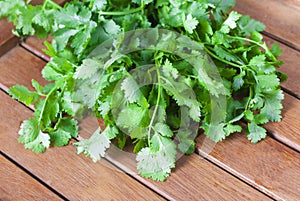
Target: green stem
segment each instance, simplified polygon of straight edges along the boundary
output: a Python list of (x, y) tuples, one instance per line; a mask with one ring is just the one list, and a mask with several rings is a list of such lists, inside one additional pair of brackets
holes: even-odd
[(256, 41), (252, 40), (248, 38), (246, 38), (235, 36), (225, 36), (229, 38), (236, 39), (246, 41), (257, 45), (265, 50), (266, 53), (270, 53), (269, 57), (270, 56), (271, 56), (273, 61), (276, 61), (277, 60), (274, 55), (270, 52), (269, 48), (267, 47), (265, 43), (263, 45), (259, 43)]
[(160, 101), (161, 91), (161, 82), (160, 77), (159, 66), (157, 66), (156, 72), (157, 70), (158, 84), (158, 90), (157, 99), (154, 111), (153, 112), (149, 126), (148, 133), (148, 145), (150, 148), (150, 146), (151, 130), (153, 125), (156, 114), (157, 113)]
[(56, 85), (56, 86), (51, 89), (51, 90), (47, 95), (44, 102), (41, 110), (40, 115), (38, 122), (39, 127), (40, 126), (42, 119), (44, 111), (46, 107), (47, 102), (52, 93), (56, 91), (58, 89), (58, 85)]
[(43, 4), (42, 9), (43, 11), (45, 9), (47, 4), (49, 4), (55, 8), (57, 9), (61, 9), (61, 6), (60, 6), (51, 0), (45, 0)]
[(223, 62), (229, 65), (240, 68), (244, 67), (244, 65), (239, 65), (234, 63), (221, 58), (220, 57), (216, 55), (212, 52), (206, 47), (204, 45), (204, 50), (211, 56), (218, 60)]
[(133, 9), (125, 11), (115, 11), (111, 12), (101, 11), (98, 13), (101, 15), (109, 15), (114, 16), (125, 15), (135, 13), (140, 11), (144, 9), (143, 8), (142, 6), (134, 9)]
[(267, 49), (262, 45), (256, 41), (252, 40), (248, 38), (246, 38), (235, 36), (231, 36), (227, 35), (226, 37), (230, 38), (235, 39), (246, 41), (257, 45), (261, 47), (262, 48), (267, 51), (269, 49)]
[(251, 86), (249, 89), (249, 97), (247, 101), (246, 108), (245, 106), (245, 111), (248, 110), (248, 109), (250, 102), (253, 97), (253, 89)]

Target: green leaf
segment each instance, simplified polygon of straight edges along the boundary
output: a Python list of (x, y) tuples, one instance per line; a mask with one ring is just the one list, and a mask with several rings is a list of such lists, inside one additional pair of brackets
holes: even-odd
[(284, 95), (281, 90), (275, 90), (269, 93), (264, 95), (265, 100), (263, 108), (262, 108), (260, 113), (266, 115), (270, 121), (277, 122), (279, 122), (281, 119), (282, 118), (281, 113), (282, 106), (281, 101), (284, 97)]
[(181, 152), (187, 154), (192, 154), (195, 150), (195, 141), (194, 141), (196, 137), (196, 133), (192, 134), (192, 132), (190, 130), (180, 129), (176, 135), (176, 140), (178, 139), (179, 142), (178, 147)]
[(282, 52), (282, 51), (279, 46), (278, 43), (275, 42), (272, 46), (270, 50), (275, 57), (280, 56)]
[(36, 80), (32, 79), (31, 81), (32, 85), (38, 93), (43, 94), (43, 88)]
[(73, 73), (74, 71), (74, 67), (67, 59), (60, 57), (52, 57), (50, 61), (51, 62), (48, 62), (42, 71), (42, 74), (45, 79), (51, 81), (57, 81), (65, 79), (66, 76)]
[(252, 32), (260, 32), (264, 30), (265, 29), (265, 25), (260, 22), (250, 18), (247, 14), (246, 16), (243, 16), (239, 19), (238, 24), (239, 27), (241, 32), (245, 34), (246, 36), (250, 36)]
[(123, 109), (122, 109), (118, 115), (116, 122), (118, 126), (120, 126), (124, 128), (129, 128), (130, 130), (134, 128), (139, 126), (146, 113), (147, 110), (144, 109), (134, 104), (131, 104), (129, 105)]
[(81, 65), (77, 68), (75, 73), (74, 76), (75, 79), (87, 79), (89, 78), (96, 73), (97, 73), (97, 70), (101, 68), (104, 64), (100, 62), (93, 59), (86, 58), (88, 59), (84, 59)]
[(194, 29), (195, 29), (198, 24), (199, 23), (197, 19), (195, 18), (190, 14), (189, 13), (185, 19), (185, 15), (183, 15), (183, 24), (185, 29), (188, 33), (192, 34)]
[(42, 122), (41, 122), (44, 127), (46, 127), (50, 126), (52, 122), (56, 120), (60, 110), (59, 104), (59, 100), (57, 96), (54, 93), (52, 96), (51, 94), (46, 103), (44, 103), (44, 108), (41, 119)]
[(270, 74), (266, 75), (258, 75), (257, 78), (259, 86), (259, 87), (265, 91), (269, 91), (275, 89), (279, 86), (280, 82), (280, 81), (276, 74)]
[(245, 73), (243, 70), (241, 73), (235, 76), (234, 75), (232, 86), (235, 91), (239, 90), (244, 84), (244, 79), (243, 79), (245, 75)]
[(171, 139), (158, 135), (154, 135), (151, 140), (152, 146), (155, 146), (157, 150), (152, 150), (151, 148), (147, 147), (142, 149), (138, 152), (136, 160), (138, 161), (137, 168), (140, 174), (145, 177), (148, 178), (152, 178), (153, 180), (164, 181), (166, 178), (171, 173), (171, 169), (175, 167), (176, 150), (176, 146), (175, 145), (172, 141)]
[(50, 133), (51, 141), (52, 142), (54, 146), (63, 146), (67, 144), (71, 138), (71, 137), (76, 138), (78, 134), (78, 125), (77, 127), (78, 122), (75, 120), (71, 118), (63, 118), (59, 120), (59, 123), (56, 131)]
[(163, 123), (156, 123), (154, 127), (154, 130), (161, 135), (165, 137), (171, 137), (173, 136), (173, 132), (172, 131), (168, 125)]
[(243, 131), (242, 130), (242, 127), (239, 125), (227, 124), (225, 128), (224, 126), (224, 130), (226, 134), (226, 136), (227, 136), (232, 133), (239, 132)]
[(238, 19), (242, 16), (242, 15), (238, 13), (235, 11), (231, 11), (227, 18), (224, 22), (220, 30), (221, 32), (226, 34), (229, 33), (230, 29), (232, 29), (236, 28)]
[(91, 157), (91, 159), (95, 162), (99, 161), (102, 158), (100, 157), (104, 157), (106, 149), (110, 147), (110, 142), (111, 144), (109, 137), (104, 134), (103, 135), (100, 131), (100, 129), (99, 127), (89, 139), (86, 139), (76, 143), (75, 144), (77, 151), (78, 154), (83, 153), (87, 156)]
[(8, 92), (11, 97), (12, 95), (12, 98), (17, 100), (26, 104), (27, 106), (32, 104), (38, 100), (39, 96), (36, 92), (29, 91), (27, 87), (20, 85), (16, 85), (12, 87), (11, 87)]
[(144, 108), (147, 108), (148, 106), (148, 105), (147, 101), (143, 95), (140, 90), (140, 87), (132, 77), (128, 77), (124, 79), (121, 85), (121, 88), (124, 92), (124, 96), (127, 102), (128, 101), (130, 103), (137, 103)]
[(26, 145), (24, 145), (26, 149), (33, 149), (31, 150), (37, 153), (43, 152), (49, 147), (50, 143), (50, 137), (49, 135), (42, 132), (39, 128), (37, 119), (33, 118), (31, 118), (29, 119), (24, 121), (21, 125), (19, 133), (20, 136), (18, 141), (25, 144)]
[(212, 140), (216, 142), (219, 142), (223, 140), (227, 135), (224, 130), (224, 125), (225, 124), (221, 123), (217, 125), (210, 124), (212, 125), (206, 124), (204, 124), (200, 127), (203, 128), (205, 131), (205, 135), (206, 135)]
[(266, 135), (266, 131), (263, 127), (259, 126), (253, 122), (252, 122), (248, 124), (248, 138), (252, 143), (256, 143), (263, 139), (268, 135)]
[(73, 99), (71, 92), (67, 91), (65, 91), (63, 95), (61, 106), (63, 107), (61, 109), (68, 114), (72, 116), (80, 115), (78, 116), (80, 116), (83, 109), (83, 105), (79, 103), (74, 102)]

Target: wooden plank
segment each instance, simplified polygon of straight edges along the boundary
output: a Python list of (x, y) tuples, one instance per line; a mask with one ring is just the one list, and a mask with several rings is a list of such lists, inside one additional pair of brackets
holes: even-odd
[(300, 1), (298, 0), (281, 0), (289, 6), (293, 6), (294, 8), (299, 10), (300, 12)]
[(50, 43), (51, 43), (52, 37), (48, 37), (47, 39), (39, 39), (36, 37), (28, 37), (25, 42), (22, 42), (21, 45), (23, 47), (34, 54), (46, 61), (50, 61), (50, 57), (43, 52), (43, 49), (47, 49), (45, 45), (44, 46), (44, 41), (46, 40)]
[[(278, 43), (278, 44), (282, 50), (282, 55), (278, 57), (280, 59), (284, 61), (284, 63), (280, 69), (279, 67), (279, 71), (281, 71), (288, 75), (288, 77), (287, 81), (282, 83), (281, 86), (298, 98), (300, 99), (300, 67), (299, 69), (300, 63), (300, 52), (293, 49), (281, 43)], [(268, 37), (264, 37), (264, 38), (268, 45), (272, 45), (275, 41), (272, 39)]]
[(253, 18), (262, 22), (266, 25), (266, 32), (276, 38), (283, 41), (295, 49), (300, 50), (300, 14), (299, 9), (292, 6), (288, 6), (288, 4), (282, 1), (274, 0), (238, 0), (234, 9), (240, 13), (249, 15)]
[(132, 179), (127, 175), (116, 168), (104, 159), (98, 163), (94, 163), (89, 159), (81, 155), (77, 155), (74, 147), (70, 146), (49, 149), (46, 153), (40, 154), (36, 154), (29, 150), (25, 150), (23, 145), (18, 143), (17, 139), (20, 122), (28, 117), (32, 116), (32, 112), (24, 106), (13, 100), (1, 90), (0, 95), (0, 110), (2, 114), (0, 117), (0, 150), (40, 179), (49, 185), (62, 195), (70, 200), (106, 200), (117, 199), (124, 200), (128, 199), (135, 200), (139, 199), (144, 200), (148, 199), (155, 200), (162, 200), (162, 198), (136, 181)]
[[(40, 59), (36, 57), (22, 48), (17, 46), (6, 54), (0, 58), (0, 83), (6, 87), (10, 87), (16, 84), (27, 85), (32, 91), (34, 87), (30, 86), (31, 84), (31, 79), (34, 79), (44, 85), (46, 82), (41, 76), (41, 71), (46, 63)], [(20, 79), (23, 77), (27, 77), (29, 79)]]
[[(146, 185), (160, 193), (167, 195), (177, 200), (224, 200), (222, 199), (231, 200), (253, 200), (254, 196), (258, 200), (264, 199), (268, 200), (269, 198), (263, 196), (246, 185), (222, 170), (216, 166), (213, 165), (205, 159), (195, 154), (192, 154), (188, 156), (181, 156), (176, 163), (176, 167), (172, 172), (170, 177), (163, 183), (153, 181), (149, 179), (145, 179), (139, 176), (136, 170), (136, 164), (135, 155), (128, 151), (123, 151), (112, 145), (105, 157), (113, 163)], [(92, 117), (87, 117), (81, 122), (80, 127), (81, 128), (80, 135), (84, 138), (89, 138), (99, 125), (97, 119)]]
[(240, 133), (238, 134), (234, 134), (229, 137), (223, 142), (218, 143), (210, 153), (206, 152), (207, 148), (207, 143), (202, 145), (204, 139), (204, 135), (201, 135), (197, 140), (197, 145), (200, 155), (204, 155), (211, 161), (217, 164), (238, 177), (264, 192), (270, 196), (277, 200), (297, 200), (300, 196), (299, 185), (300, 187), (300, 179), (299, 175), (300, 169), (300, 154), (269, 137), (262, 141), (256, 144), (252, 144), (247, 138), (245, 133)]
[(58, 200), (62, 200), (60, 197), (51, 191), (34, 179), (19, 168), (1, 155), (0, 156), (0, 184), (1, 182), (0, 189), (0, 200), (51, 200), (55, 201)]
[[(123, 169), (134, 175), (139, 180), (170, 199), (176, 199), (183, 200), (188, 196), (193, 200), (197, 200), (201, 198), (205, 200), (209, 199), (218, 200), (225, 198), (223, 197), (233, 200), (248, 199), (250, 200), (254, 197), (260, 200), (267, 200), (268, 198), (239, 180), (205, 160), (200, 160), (199, 156), (194, 154), (186, 159), (182, 159), (170, 178), (165, 183), (155, 182), (141, 178), (136, 174), (134, 172), (136, 168), (135, 165), (136, 163), (134, 158), (132, 162), (133, 166), (124, 166)], [(30, 75), (20, 74), (8, 76), (0, 77), (0, 83), (7, 84), (5, 83), (14, 84), (21, 82), (28, 84), (30, 82), (21, 80), (30, 80), (32, 76), (37, 77), (41, 74), (34, 75), (31, 73)], [(10, 59), (14, 60), (14, 57), (20, 57), (15, 54), (21, 54), (27, 57), (31, 55), (27, 55), (22, 51), (20, 52), (19, 48), (15, 48), (7, 57), (5, 56), (0, 60), (0, 70), (4, 71), (8, 70), (5, 67), (1, 67), (3, 65), (7, 62), (6, 60)], [(26, 59), (22, 59), (18, 64), (11, 62), (15, 71), (18, 71), (28, 64)], [(45, 152), (48, 157), (52, 154), (58, 155), (55, 150), (62, 150), (66, 151), (66, 149), (55, 148)], [(120, 158), (110, 158), (110, 160), (116, 164), (123, 164)], [(11, 108), (17, 112), (23, 114), (16, 106), (5, 106), (5, 108)], [(87, 126), (81, 129), (81, 133), (85, 133), (83, 129), (92, 129), (92, 126)], [(16, 121), (5, 123), (5, 125), (9, 125), (16, 124)], [(71, 151), (75, 155), (74, 150), (70, 149), (70, 155)], [(12, 118), (6, 117), (7, 120)], [(240, 186), (237, 190), (236, 186)], [(85, 160), (90, 161), (90, 158)], [(34, 61), (36, 59), (30, 58)], [(1, 102), (8, 102), (6, 101), (0, 101)], [(198, 182), (200, 181), (206, 181), (204, 182)]]
[(286, 144), (291, 147), (300, 152), (300, 101), (297, 99), (285, 93), (285, 98), (283, 102), (283, 106), (282, 115), (283, 117), (281, 122), (274, 122), (266, 124), (265, 126), (273, 137), (278, 140)]
[(12, 34), (13, 24), (8, 22), (6, 19), (1, 19), (0, 22), (0, 57), (12, 48), (17, 45), (19, 39)]

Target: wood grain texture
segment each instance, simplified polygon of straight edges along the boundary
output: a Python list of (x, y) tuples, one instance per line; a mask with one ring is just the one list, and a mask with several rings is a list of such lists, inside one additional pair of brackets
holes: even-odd
[[(29, 52), (18, 46), (3, 55), (0, 59), (0, 83), (6, 87), (10, 87), (16, 84), (26, 85), (32, 90), (34, 89), (31, 85), (31, 79), (35, 79), (43, 85), (47, 82), (42, 78), (41, 73), (42, 69), (46, 63)], [(23, 77), (27, 77), (29, 79), (20, 79)]]
[(13, 24), (8, 22), (6, 19), (1, 19), (0, 22), (0, 57), (12, 48), (17, 45), (19, 39), (12, 34)]
[(283, 117), (281, 122), (274, 122), (266, 124), (264, 127), (267, 128), (270, 133), (273, 137), (300, 152), (300, 100), (297, 99), (285, 93), (285, 98), (283, 102), (283, 106), (282, 115)]
[(54, 201), (63, 200), (59, 196), (54, 193), (41, 184), (15, 165), (1, 155), (0, 156), (0, 199), (1, 201), (16, 200), (35, 200), (47, 201), (49, 200)]
[(132, 200), (162, 200), (162, 198), (134, 180), (105, 160), (95, 163), (82, 155), (77, 155), (74, 147), (70, 146), (49, 149), (46, 153), (40, 154), (36, 154), (29, 150), (25, 150), (23, 145), (18, 143), (17, 139), (20, 122), (33, 115), (31, 111), (19, 103), (13, 100), (3, 92), (0, 92), (0, 110), (2, 114), (0, 117), (0, 150), (40, 179), (49, 185), (64, 196), (70, 200)]
[(236, 0), (236, 7), (233, 9), (241, 13), (249, 15), (253, 18), (262, 22), (266, 25), (266, 32), (271, 35), (283, 41), (296, 49), (300, 50), (300, 13), (298, 9), (283, 2), (284, 1), (276, 0)]
[(286, 4), (288, 5), (286, 6), (293, 6), (294, 8), (299, 10), (300, 12), (300, 1), (298, 0), (280, 0), (282, 1)]
[(50, 59), (50, 57), (43, 52), (43, 49), (47, 49), (45, 45), (44, 46), (44, 42), (45, 40), (47, 41), (51, 44), (52, 37), (48, 37), (47, 39), (38, 39), (37, 37), (28, 37), (25, 42), (22, 42), (21, 45), (23, 47), (37, 56), (41, 58), (46, 61), (49, 61)]
[[(205, 160), (200, 159), (195, 153), (187, 159), (181, 159), (171, 177), (165, 183), (155, 182), (141, 178), (136, 173), (136, 164), (135, 157), (130, 159), (120, 157), (121, 155), (120, 151), (118, 152), (110, 153), (107, 158), (116, 165), (122, 165), (121, 168), (142, 182), (170, 199), (184, 200), (188, 196), (191, 200), (208, 199), (220, 200), (225, 197), (232, 200), (239, 200), (243, 199), (250, 200), (255, 197), (259, 200), (267, 200), (268, 198), (239, 180)], [(30, 80), (32, 76), (36, 77), (40, 76), (40, 72), (35, 75), (22, 73), (22, 74), (0, 77), (0, 83), (6, 83), (15, 84), (21, 82), (28, 86), (30, 82), (24, 80)], [(98, 125), (96, 119), (93, 119), (81, 124), (80, 132), (84, 137), (88, 137), (91, 133), (95, 131), (94, 128)], [(70, 148), (53, 148), (50, 152), (46, 152), (47, 157), (51, 157), (51, 154), (55, 155), (59, 155), (64, 151), (70, 154), (76, 155), (74, 149)], [(21, 54), (27, 57), (33, 57), (35, 56), (26, 54), (18, 48), (16, 48), (9, 53), (9, 59), (19, 58), (19, 56), (15, 54)], [(24, 62), (14, 63), (11, 64), (15, 71), (18, 71), (26, 65), (28, 65), (27, 60), (23, 59)], [(0, 71), (6, 71), (6, 68), (1, 66), (6, 63), (6, 57), (3, 57), (0, 61)], [(3, 108), (8, 108), (8, 110), (15, 110), (15, 113), (22, 111), (16, 106), (11, 106), (7, 105)], [(12, 117), (10, 122), (6, 122), (3, 126), (13, 125), (16, 126), (20, 120), (14, 121)], [(26, 152), (20, 144), (20, 148), (19, 152)], [(79, 160), (90, 161), (90, 159), (82, 159), (82, 155)], [(9, 102), (6, 99), (0, 102)], [(58, 160), (67, 160), (65, 159), (59, 158)], [(67, 166), (72, 166), (72, 164), (68, 164)], [(5, 109), (3, 113), (7, 113)], [(5, 128), (2, 130), (6, 130), (9, 128)], [(239, 185), (239, 189), (235, 187)], [(95, 167), (93, 166), (90, 171)], [(25, 112), (21, 112), (22, 115)], [(23, 120), (25, 117), (21, 117)], [(28, 154), (30, 151), (26, 151)], [(74, 155), (74, 161), (76, 157)], [(41, 172), (39, 176), (43, 173)]]
[(211, 161), (217, 164), (243, 180), (249, 183), (277, 200), (297, 200), (300, 196), (299, 188), (300, 184), (299, 174), (300, 170), (300, 153), (293, 150), (269, 137), (262, 141), (256, 144), (252, 144), (247, 138), (245, 133), (241, 133), (237, 134), (234, 134), (229, 137), (223, 142), (218, 143), (213, 149), (207, 149), (207, 144), (202, 144), (205, 136), (201, 135), (197, 140), (197, 147), (200, 154), (206, 156)]
[[(178, 156), (176, 167), (172, 172), (170, 177), (164, 182), (156, 182), (149, 179), (144, 179), (137, 174), (136, 165), (135, 154), (133, 154), (129, 151), (123, 151), (112, 145), (110, 149), (107, 152), (105, 158), (134, 177), (138, 180), (159, 193), (172, 200), (249, 200), (269, 200), (269, 198), (256, 191), (239, 180), (233, 177), (226, 172), (196, 154), (192, 154), (188, 156)], [(93, 117), (87, 117), (80, 125), (80, 135), (84, 138), (89, 138), (98, 126), (98, 121)]]
[[(282, 51), (282, 55), (278, 57), (278, 59), (283, 60), (284, 64), (279, 68), (279, 71), (281, 71), (288, 75), (288, 78), (286, 82), (281, 83), (281, 86), (291, 93), (299, 99), (300, 99), (300, 52), (293, 49), (281, 43), (278, 43)], [(272, 39), (268, 37), (264, 37), (264, 39), (269, 46), (271, 46), (275, 41)]]

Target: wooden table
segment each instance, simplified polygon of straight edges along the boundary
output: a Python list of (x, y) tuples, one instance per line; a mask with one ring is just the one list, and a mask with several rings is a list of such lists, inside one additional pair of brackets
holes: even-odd
[[(216, 144), (213, 150), (207, 154), (206, 146), (210, 144), (202, 135), (197, 140), (197, 151), (193, 154), (182, 158), (177, 162), (177, 166), (166, 182), (156, 182), (142, 178), (136, 174), (134, 158), (130, 160), (125, 160), (119, 155), (120, 151), (115, 149), (110, 151), (106, 158), (97, 163), (93, 163), (90, 159), (82, 155), (77, 155), (73, 146), (51, 148), (44, 153), (39, 155), (24, 149), (23, 145), (17, 142), (19, 128), (21, 121), (33, 115), (32, 109), (12, 99), (7, 93), (8, 88), (16, 84), (22, 84), (30, 87), (31, 79), (35, 79), (43, 84), (47, 83), (41, 77), (41, 70), (49, 58), (42, 53), (43, 43), (36, 38), (30, 38), (24, 43), (18, 43), (18, 39), (11, 34), (12, 25), (3, 20), (0, 21), (0, 144), (0, 200), (166, 200), (289, 200), (293, 201), (300, 200), (300, 66), (300, 4), (298, 0), (237, 0), (236, 10), (243, 14), (248, 14), (252, 17), (263, 22), (268, 27), (264, 33), (264, 39), (270, 44), (276, 41), (283, 50), (281, 58), (285, 63), (280, 69), (289, 76), (288, 81), (282, 84), (285, 95), (283, 114), (283, 120), (279, 123), (270, 123), (265, 126), (268, 131), (268, 138), (257, 144), (251, 144), (246, 138), (246, 134), (234, 134), (222, 143)], [(82, 125), (81, 133), (85, 138), (97, 124), (91, 120)]]

